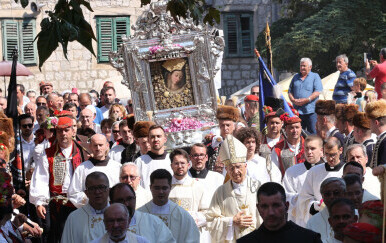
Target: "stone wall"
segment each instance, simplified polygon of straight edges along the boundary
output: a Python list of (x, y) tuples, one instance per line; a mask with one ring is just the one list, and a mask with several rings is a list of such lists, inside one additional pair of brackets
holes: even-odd
[[(258, 80), (258, 63), (254, 57), (240, 58), (229, 58), (224, 55), (222, 65), (221, 76), (222, 74), (222, 87), (219, 91), (219, 95), (228, 97), (233, 93)], [(271, 0), (213, 0), (213, 5), (220, 9), (220, 11), (224, 13), (229, 12), (253, 12), (254, 14), (253, 18), (254, 38), (255, 41), (260, 32), (265, 29), (267, 20), (270, 24), (280, 18), (280, 5), (279, 5)], [(220, 28), (224, 25), (221, 19)]]
[[(114, 82), (117, 92), (118, 97), (126, 99), (129, 95), (129, 90), (121, 84), (122, 76), (109, 63), (98, 63), (95, 57), (85, 48), (77, 42), (71, 42), (68, 46), (68, 60), (65, 59), (60, 45), (57, 49), (45, 63), (40, 73), (38, 66), (32, 66), (28, 67), (34, 74), (34, 76), (24, 77), (18, 77), (17, 81), (25, 86), (26, 90), (32, 89), (38, 92), (39, 88), (38, 84), (42, 81), (52, 82), (55, 90), (61, 92), (65, 90), (71, 90), (72, 87), (77, 87), (79, 91), (84, 92), (95, 88), (99, 93), (104, 81), (109, 80)], [(96, 36), (96, 21), (95, 16), (103, 16), (126, 15), (130, 15), (130, 25), (135, 24), (136, 20), (144, 10), (140, 5), (140, 0), (94, 0), (90, 3), (94, 11), (93, 13), (83, 7), (83, 11), (86, 20), (90, 23)], [(36, 26), (37, 34), (40, 30), (40, 22), (46, 16), (45, 11), (54, 9), (56, 0), (39, 0), (38, 4), (46, 4), (39, 13), (33, 13), (28, 5), (24, 10), (20, 4), (16, 4), (13, 0), (0, 0), (0, 18), (13, 18), (32, 17), (36, 17)], [(94, 52), (97, 53), (97, 42), (93, 41)], [(3, 56), (2, 44), (0, 47), (0, 56)], [(0, 35), (0, 43), (2, 43), (2, 35)], [(131, 29), (129, 33), (133, 33)], [(4, 87), (0, 86), (3, 90)]]

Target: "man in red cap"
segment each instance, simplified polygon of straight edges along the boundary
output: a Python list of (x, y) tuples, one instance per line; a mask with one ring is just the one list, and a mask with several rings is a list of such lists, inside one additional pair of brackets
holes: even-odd
[(285, 132), (287, 136), (286, 139), (279, 142), (275, 145), (271, 158), (272, 162), (276, 164), (282, 172), (282, 176), (284, 176), (285, 171), (290, 167), (296, 164), (302, 163), (305, 161), (304, 150), (304, 139), (301, 135), (302, 129), (301, 123), (301, 119), (297, 116), (290, 117), (287, 112), (280, 116), (280, 118), (284, 123), (285, 128)]
[(83, 161), (79, 147), (75, 143), (73, 139), (74, 132), (72, 119), (67, 116), (63, 116), (58, 119), (58, 123), (56, 127), (56, 132), (57, 140), (38, 157), (36, 162), (36, 167), (32, 177), (30, 191), (30, 201), (36, 206), (37, 214), (40, 218), (45, 219), (49, 216), (51, 225), (48, 234), (49, 242), (60, 242), (61, 237), (65, 222), (68, 216), (75, 208), (73, 204), (67, 199), (67, 190), (70, 184), (72, 176), (76, 167), (80, 165)]
[(245, 119), (247, 122), (249, 127), (254, 127), (258, 130), (260, 130), (259, 111), (259, 98), (255, 95), (247, 95), (244, 100), (245, 104), (245, 110), (244, 115)]
[(359, 243), (376, 243), (381, 242), (382, 231), (378, 228), (370, 224), (366, 223), (354, 223), (346, 226), (343, 231), (344, 237), (344, 242)]
[(42, 82), (39, 83), (40, 89), (40, 93), (41, 95), (45, 95), (49, 94), (53, 92), (53, 87), (52, 83), (42, 81)]

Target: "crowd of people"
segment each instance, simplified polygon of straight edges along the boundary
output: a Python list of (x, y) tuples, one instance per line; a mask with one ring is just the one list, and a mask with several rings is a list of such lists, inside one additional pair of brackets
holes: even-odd
[[(386, 169), (386, 99), (386, 74), (385, 70), (386, 48), (381, 51), (381, 64), (369, 63), (366, 75), (376, 80), (374, 99), (365, 91), (366, 79), (357, 77), (348, 67), (348, 58), (344, 55), (337, 56), (336, 63), (340, 74), (332, 100), (322, 100), (318, 98), (323, 88), (318, 74), (311, 72), (312, 62), (307, 58), (300, 59), (300, 71), (291, 82), (289, 92), (293, 117), (284, 111), (284, 100), (273, 97), (265, 97), (265, 107), (259, 107), (259, 86), (254, 86), (245, 98), (243, 108), (232, 102), (218, 106), (217, 115), (219, 134), (208, 134), (203, 141), (190, 147), (166, 149), (167, 135), (157, 121), (138, 121), (134, 116), (131, 101), (125, 107), (116, 97), (113, 83), (106, 81), (102, 90), (79, 93), (76, 89), (59, 94), (49, 82), (40, 82), (40, 97), (32, 90), (26, 92), (22, 84), (17, 85), (19, 142), (14, 135), (13, 120), (0, 113), (0, 242), (81, 242), (175, 242), (179, 243), (216, 242), (380, 242), (384, 233), (384, 203), (383, 199)], [(0, 105), (3, 111), (7, 109), (6, 98), (1, 97)], [(264, 111), (264, 117), (260, 117), (259, 110)], [(265, 128), (260, 127), (260, 121), (264, 122)]]

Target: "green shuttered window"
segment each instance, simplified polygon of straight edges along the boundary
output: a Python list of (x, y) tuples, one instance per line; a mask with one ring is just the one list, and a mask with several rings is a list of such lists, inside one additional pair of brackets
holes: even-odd
[(98, 46), (98, 62), (109, 62), (108, 58), (110, 51), (117, 51), (119, 47), (122, 42), (121, 36), (124, 35), (130, 36), (130, 16), (121, 16), (117, 17), (115, 16), (113, 17), (96, 17), (97, 26)]
[(36, 42), (33, 41), (36, 35), (36, 23), (35, 19), (22, 19), (18, 20), (10, 19), (6, 19), (1, 21), (2, 26), (3, 48), (3, 54), (6, 60), (12, 61), (12, 52), (16, 45), (17, 47), (19, 56), (18, 61), (23, 64), (28, 65), (37, 65), (37, 51)]
[(226, 44), (225, 49), (225, 53), (227, 57), (246, 57), (253, 56), (253, 36), (253, 13), (223, 13), (224, 27), (224, 35)]

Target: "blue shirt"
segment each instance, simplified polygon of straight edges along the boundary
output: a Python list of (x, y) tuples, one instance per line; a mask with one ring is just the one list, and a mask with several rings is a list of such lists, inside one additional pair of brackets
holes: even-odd
[[(303, 81), (301, 78), (301, 74), (299, 73), (294, 76), (290, 84), (289, 88), (288, 93), (292, 94), (295, 99), (307, 98), (313, 93), (317, 91), (322, 93), (323, 88), (320, 76), (317, 73), (309, 72), (307, 76)], [(306, 114), (311, 114), (315, 112), (315, 104), (318, 99), (317, 98), (306, 104), (301, 106), (294, 105), (294, 108), (298, 110), (299, 114), (303, 115)]]
[(340, 73), (339, 77), (334, 89), (333, 96), (333, 100), (335, 100), (337, 104), (338, 103), (347, 103), (347, 101), (348, 93), (351, 92), (354, 80), (356, 78), (356, 74), (350, 69), (348, 69), (348, 70), (342, 73)]
[(103, 114), (101, 110), (97, 107), (95, 107), (96, 111), (96, 117), (93, 122), (97, 124), (100, 124), (101, 122), (104, 118), (103, 119)]

